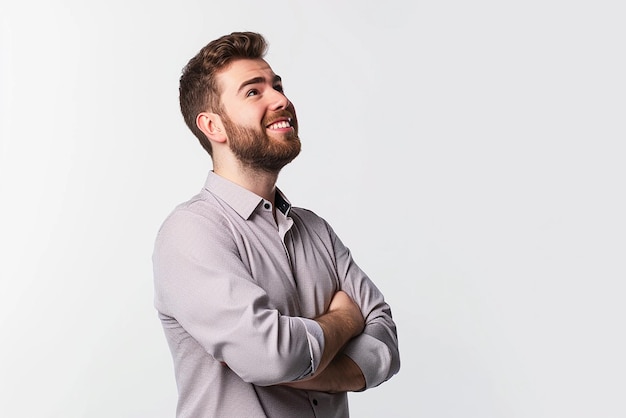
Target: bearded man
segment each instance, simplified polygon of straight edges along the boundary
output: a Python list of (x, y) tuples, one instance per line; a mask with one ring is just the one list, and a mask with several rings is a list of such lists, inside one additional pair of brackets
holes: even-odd
[(261, 34), (250, 32), (234, 32), (209, 43), (185, 65), (180, 81), (180, 107), (186, 123), (212, 158), (213, 166), (200, 193), (173, 209), (158, 231), (153, 254), (155, 303), (173, 359), (178, 392), (177, 417), (313, 418), (349, 416), (347, 393), (377, 387), (398, 372), (400, 365), (396, 325), (382, 293), (360, 268), (328, 223), (312, 211), (292, 205), (276, 184), (280, 170), (301, 152), (296, 110), (283, 91), (282, 80), (264, 59), (268, 44)]

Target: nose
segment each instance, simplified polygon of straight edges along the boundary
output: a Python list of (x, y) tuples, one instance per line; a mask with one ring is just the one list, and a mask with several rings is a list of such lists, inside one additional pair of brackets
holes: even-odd
[(281, 92), (272, 88), (272, 93), (270, 97), (270, 108), (273, 110), (277, 110), (286, 109), (290, 104), (289, 99)]

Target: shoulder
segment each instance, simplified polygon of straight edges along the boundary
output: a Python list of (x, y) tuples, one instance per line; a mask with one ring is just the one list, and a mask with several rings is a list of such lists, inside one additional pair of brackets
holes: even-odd
[(300, 220), (305, 223), (316, 224), (327, 224), (324, 218), (323, 218), (313, 211), (305, 208), (292, 206), (290, 210), (289, 214), (292, 218), (296, 218)]
[(305, 228), (310, 231), (315, 231), (317, 235), (324, 235), (329, 236), (334, 235), (334, 231), (326, 219), (309, 209), (298, 207), (291, 207), (290, 215), (294, 221), (295, 224), (302, 228)]
[(158, 231), (157, 240), (190, 240), (197, 239), (202, 236), (211, 236), (215, 237), (220, 235), (220, 231), (229, 230), (227, 217), (224, 210), (218, 202), (207, 192), (203, 191), (185, 202), (179, 204), (170, 212), (162, 223)]

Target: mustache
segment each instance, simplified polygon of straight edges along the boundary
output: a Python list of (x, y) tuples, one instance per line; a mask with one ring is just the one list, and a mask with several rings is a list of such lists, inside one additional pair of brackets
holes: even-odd
[(265, 117), (262, 119), (263, 126), (267, 126), (277, 121), (278, 120), (288, 118), (293, 126), (297, 125), (297, 120), (294, 112), (292, 112), (286, 109), (284, 109), (272, 113), (272, 114)]

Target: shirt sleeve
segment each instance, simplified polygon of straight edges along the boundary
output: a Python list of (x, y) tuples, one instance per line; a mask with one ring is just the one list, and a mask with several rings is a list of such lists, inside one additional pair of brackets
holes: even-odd
[(365, 321), (365, 325), (363, 333), (350, 341), (343, 350), (360, 368), (366, 380), (366, 389), (377, 386), (386, 381), (399, 371), (400, 363), (396, 324), (393, 319), (391, 309), (380, 290), (373, 282), (358, 266), (353, 259), (349, 250), (334, 232), (329, 224), (326, 225), (331, 235), (341, 287), (360, 307)]
[(183, 327), (185, 335), (180, 338), (192, 337), (215, 360), (224, 363), (245, 381), (263, 386), (301, 379), (310, 375), (317, 369), (324, 346), (323, 332), (319, 324), (311, 320), (283, 315), (277, 309), (271, 308), (266, 292), (254, 282), (249, 271), (242, 261), (227, 220), (222, 217), (205, 216), (186, 209), (177, 209), (166, 219), (157, 236), (153, 257), (155, 288), (155, 305), (160, 313), (175, 319)]

